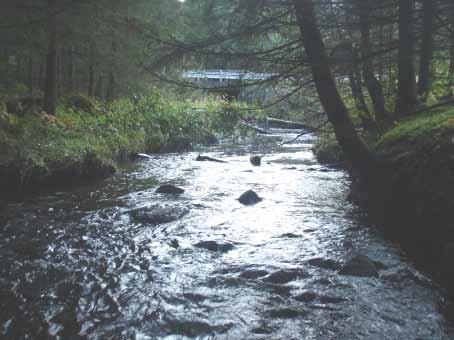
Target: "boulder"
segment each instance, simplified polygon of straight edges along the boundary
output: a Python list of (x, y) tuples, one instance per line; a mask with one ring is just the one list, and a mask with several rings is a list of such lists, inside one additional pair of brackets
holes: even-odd
[(181, 194), (185, 192), (185, 190), (183, 189), (175, 186), (173, 185), (168, 184), (164, 185), (161, 185), (161, 186), (157, 188), (156, 193), (167, 194), (174, 194), (172, 195)]
[(210, 251), (219, 252), (227, 252), (233, 249), (235, 247), (230, 243), (226, 243), (214, 241), (208, 240), (210, 241), (202, 241), (195, 244), (194, 243), (194, 247), (205, 249)]
[(350, 260), (340, 269), (339, 274), (344, 275), (362, 277), (378, 277), (378, 272), (376, 264), (368, 257), (364, 255), (357, 255)]
[(255, 155), (250, 157), (250, 161), (253, 166), (260, 166), (261, 164), (261, 156)]
[(252, 190), (249, 190), (244, 193), (238, 198), (239, 202), (244, 205), (253, 205), (258, 203), (262, 201), (263, 199), (258, 196), (257, 193)]
[(155, 225), (172, 222), (179, 219), (188, 214), (190, 210), (188, 208), (175, 206), (176, 207), (164, 207), (156, 206), (151, 208), (145, 209), (140, 209), (134, 210), (130, 212), (131, 217), (137, 222), (144, 223), (154, 224)]

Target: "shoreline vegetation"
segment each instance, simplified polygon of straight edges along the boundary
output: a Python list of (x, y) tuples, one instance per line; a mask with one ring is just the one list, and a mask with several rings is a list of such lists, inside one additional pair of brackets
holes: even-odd
[[(98, 178), (107, 177), (116, 171), (118, 163), (134, 159), (138, 153), (164, 153), (189, 151), (195, 145), (209, 145), (217, 143), (219, 136), (232, 133), (238, 121), (244, 118), (246, 104), (214, 99), (195, 105), (191, 101), (172, 100), (156, 91), (152, 91), (149, 95), (132, 99), (122, 99), (107, 103), (79, 95), (75, 95), (63, 98), (59, 103), (55, 116), (44, 113), (34, 107), (28, 107), (18, 99), (0, 104), (0, 185), (2, 189), (0, 201), (6, 202), (29, 193), (37, 193), (72, 183), (79, 184)], [(7, 114), (7, 106), (15, 108), (17, 112)]]

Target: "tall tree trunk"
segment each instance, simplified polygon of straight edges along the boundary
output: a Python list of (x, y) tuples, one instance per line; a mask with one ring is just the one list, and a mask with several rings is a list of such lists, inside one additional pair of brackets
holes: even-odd
[(67, 51), (67, 58), (68, 56), (67, 65), (67, 86), (66, 86), (68, 93), (73, 93), (74, 91), (74, 81), (75, 71), (74, 62), (74, 50), (73, 46), (70, 46)]
[(415, 77), (414, 54), (414, 21), (413, 17), (414, 5), (414, 0), (399, 0), (399, 40), (398, 63), (398, 91), (395, 110), (398, 115), (403, 116), (410, 115), (414, 113), (416, 105), (416, 86)]
[(57, 0), (48, 0), (48, 25), (49, 43), (47, 55), (46, 72), (45, 99), (44, 97), (44, 108), (47, 113), (54, 115), (56, 111), (57, 89), (57, 12)]
[(432, 61), (434, 50), (434, 20), (436, 7), (435, 0), (423, 0), (423, 6), (422, 10), (423, 16), (423, 29), (421, 47), (420, 63), (419, 68), (418, 90), (418, 94), (424, 102), (427, 100), (427, 96), (431, 86), (432, 74)]
[(361, 75), (357, 74), (352, 68), (349, 73), (348, 75), (350, 87), (352, 92), (353, 99), (354, 99), (357, 110), (365, 113), (369, 113), (363, 92), (361, 86), (361, 78), (358, 77)]
[(30, 49), (29, 55), (28, 72), (28, 81), (29, 95), (32, 96), (33, 96), (34, 85), (34, 81), (33, 77), (34, 73), (34, 60), (33, 49)]
[(90, 43), (89, 50), (89, 55), (88, 76), (88, 96), (92, 98), (95, 94), (95, 44), (92, 40)]
[(376, 117), (376, 119), (380, 122), (384, 121), (386, 117), (385, 103), (383, 91), (381, 84), (375, 75), (372, 54), (372, 48), (370, 36), (370, 19), (369, 15), (371, 8), (369, 0), (359, 0), (359, 14), (360, 20), (361, 42), (361, 55), (363, 63), (363, 72), (366, 86), (370, 95)]
[(450, 12), (450, 29), (451, 33), (450, 46), (450, 59), (448, 75), (448, 96), (453, 97), (454, 95), (454, 5), (451, 5)]
[(452, 45), (450, 51), (450, 62), (448, 74), (449, 79), (448, 88), (448, 96), (453, 97), (454, 95), (454, 41), (451, 42)]
[(321, 34), (318, 28), (312, 0), (293, 0), (298, 26), (299, 26), (306, 55), (311, 66), (314, 81), (322, 105), (327, 115), (329, 120), (333, 125), (336, 137), (342, 149), (351, 163), (353, 168), (363, 176), (367, 176), (371, 174), (374, 166), (373, 158), (370, 152), (358, 135), (351, 120), (349, 113), (337, 90), (334, 78), (331, 72), (329, 61), (322, 38)]

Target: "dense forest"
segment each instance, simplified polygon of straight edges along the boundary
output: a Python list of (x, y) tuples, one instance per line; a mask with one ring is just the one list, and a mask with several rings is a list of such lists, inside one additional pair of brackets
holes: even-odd
[[(56, 190), (67, 184), (69, 178), (79, 184), (121, 171), (124, 162), (155, 158), (155, 154), (188, 152), (220, 143), (222, 147), (240, 141), (248, 151), (255, 140), (274, 133), (267, 130), (269, 122), (305, 128), (279, 147), (312, 134), (316, 140), (311, 150), (326, 172), (340, 168), (348, 174), (349, 192), (348, 199), (365, 211), (372, 224), (401, 245), (431, 277), (448, 289), (447, 299), (452, 299), (454, 239), (450, 213), (454, 207), (454, 200), (450, 191), (454, 184), (454, 2), (449, 0), (140, 0), (2, 0), (0, 4), (0, 201), (0, 207), (34, 194)], [(251, 153), (252, 164), (276, 150), (266, 145)], [(222, 252), (234, 249), (233, 244), (211, 244), (200, 247)], [(216, 158), (198, 155), (197, 160), (227, 163)], [(215, 83), (208, 78), (209, 73), (223, 75)], [(324, 269), (340, 269), (331, 263), (323, 262)], [(179, 334), (193, 336), (184, 324)], [(180, 244), (173, 239), (171, 246), (177, 250)], [(191, 72), (202, 76), (188, 77)]]

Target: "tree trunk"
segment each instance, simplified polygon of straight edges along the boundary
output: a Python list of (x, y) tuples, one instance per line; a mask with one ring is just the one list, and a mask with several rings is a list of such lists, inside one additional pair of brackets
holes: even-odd
[(75, 88), (74, 83), (75, 72), (74, 61), (74, 50), (73, 46), (70, 46), (67, 51), (67, 58), (68, 56), (67, 65), (67, 89), (68, 93), (73, 93)]
[(88, 79), (88, 95), (89, 97), (93, 97), (95, 93), (95, 83), (94, 85), (95, 79), (95, 45), (93, 41), (90, 42), (89, 50), (89, 54)]
[(422, 10), (423, 16), (423, 29), (421, 47), (421, 52), (419, 69), (418, 90), (418, 94), (424, 103), (427, 99), (428, 93), (430, 91), (432, 76), (432, 61), (434, 50), (434, 23), (435, 9), (436, 5), (434, 0), (423, 0), (423, 6)]
[(406, 116), (414, 113), (416, 105), (416, 86), (415, 77), (414, 54), (414, 22), (413, 18), (414, 0), (399, 0), (399, 40), (398, 63), (398, 91), (395, 111), (400, 116)]
[(331, 72), (329, 61), (322, 38), (321, 34), (318, 28), (312, 0), (293, 0), (298, 26), (299, 26), (306, 55), (311, 66), (314, 81), (322, 105), (327, 115), (329, 120), (333, 125), (336, 137), (342, 149), (351, 163), (354, 170), (358, 171), (361, 176), (368, 176), (373, 172), (374, 163), (372, 155), (366, 146), (359, 137), (354, 127), (347, 109), (337, 90), (334, 78)]
[(34, 81), (33, 77), (34, 73), (34, 66), (33, 49), (30, 49), (29, 55), (28, 74), (28, 81), (29, 95), (32, 96), (33, 96), (34, 90)]
[(450, 61), (448, 75), (448, 96), (453, 97), (454, 95), (454, 5), (451, 5), (450, 12), (450, 23), (451, 21), (450, 28), (451, 32), (450, 47)]
[(55, 115), (56, 110), (57, 90), (57, 19), (57, 12), (57, 0), (48, 0), (48, 25), (49, 43), (47, 55), (46, 72), (46, 79), (45, 92), (44, 107), (45, 111), (49, 114)]
[(359, 0), (359, 14), (360, 20), (361, 42), (361, 55), (363, 63), (363, 72), (366, 86), (370, 95), (377, 121), (381, 122), (385, 120), (386, 116), (385, 103), (383, 91), (381, 84), (375, 76), (372, 55), (372, 47), (370, 37), (370, 19), (369, 14), (371, 10), (369, 0)]

